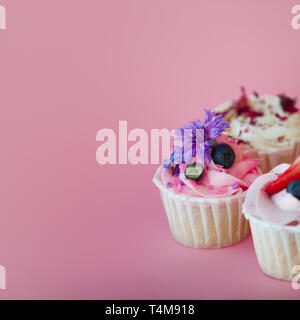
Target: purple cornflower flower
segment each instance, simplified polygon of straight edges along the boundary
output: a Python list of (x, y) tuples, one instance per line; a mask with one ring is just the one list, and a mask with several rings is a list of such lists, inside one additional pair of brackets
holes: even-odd
[(213, 143), (213, 140), (217, 139), (225, 129), (229, 127), (229, 123), (224, 121), (222, 114), (216, 115), (214, 111), (205, 110), (205, 116), (204, 123), (199, 120), (191, 121), (184, 127), (175, 131), (174, 151), (171, 156), (170, 160), (166, 160), (163, 165), (167, 167), (169, 163), (189, 163), (193, 157), (199, 156), (203, 159), (204, 163), (210, 164), (211, 158), (211, 147)]
[(225, 131), (226, 128), (229, 128), (229, 123), (224, 121), (222, 114), (216, 115), (215, 112), (209, 110), (205, 110), (205, 120), (204, 125), (205, 137), (209, 139), (214, 139), (218, 138), (221, 134), (221, 133)]

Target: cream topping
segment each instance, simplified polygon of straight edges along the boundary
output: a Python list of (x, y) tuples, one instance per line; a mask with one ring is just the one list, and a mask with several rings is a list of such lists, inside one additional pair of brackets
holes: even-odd
[(205, 165), (205, 172), (203, 177), (197, 182), (193, 180), (186, 178), (185, 173), (186, 164), (179, 164), (179, 176), (173, 175), (171, 168), (165, 168), (161, 167), (160, 172), (160, 177), (161, 181), (165, 187), (173, 189), (177, 193), (196, 197), (207, 198), (220, 198), (229, 197), (236, 194), (244, 192), (259, 175), (258, 167), (259, 163), (259, 160), (249, 158), (241, 152), (241, 148), (237, 145), (237, 141), (230, 140), (227, 136), (223, 136), (218, 139), (218, 142), (226, 142), (235, 150), (236, 160), (234, 164), (231, 168), (227, 169), (217, 165), (212, 160), (209, 165)]
[(281, 164), (268, 173), (257, 178), (248, 190), (245, 202), (243, 206), (243, 212), (248, 215), (252, 215), (262, 220), (281, 225), (287, 225), (295, 222), (300, 223), (300, 201), (292, 195), (284, 190), (270, 197), (265, 191), (265, 188), (281, 174), (289, 168), (290, 164)]
[[(251, 121), (252, 119), (244, 114), (238, 116), (234, 116), (229, 119), (224, 118), (230, 122), (231, 128), (226, 132), (232, 137), (248, 143), (258, 150), (272, 149), (289, 145), (294, 139), (300, 139), (300, 112), (290, 113), (283, 110), (279, 97), (271, 95), (262, 95), (258, 96), (254, 95), (249, 95), (248, 99), (253, 110), (262, 113), (262, 115), (255, 117), (255, 121)], [(234, 103), (234, 101), (229, 101), (220, 105), (215, 111), (223, 113), (228, 110)]]

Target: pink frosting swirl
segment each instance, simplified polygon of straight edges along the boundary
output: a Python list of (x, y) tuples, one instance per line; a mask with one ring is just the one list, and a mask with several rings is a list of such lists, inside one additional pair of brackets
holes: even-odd
[[(258, 168), (259, 160), (255, 159), (251, 159), (244, 155), (237, 141), (229, 139), (227, 136), (222, 135), (217, 141), (219, 144), (223, 142), (229, 144), (234, 149), (236, 157), (234, 165), (230, 169), (225, 169), (211, 161), (209, 165), (205, 165), (202, 163), (205, 168), (204, 176), (198, 182), (187, 178), (184, 173), (187, 164), (179, 164), (179, 175), (172, 175), (172, 170), (169, 168), (161, 168), (160, 174), (160, 178), (162, 182), (166, 187), (171, 188), (177, 193), (180, 193), (196, 197), (209, 198), (217, 198), (228, 197), (238, 193), (244, 192), (259, 175)], [(201, 161), (197, 157), (192, 160)]]
[(273, 181), (277, 179), (280, 174), (287, 170), (290, 165), (288, 164), (281, 164), (268, 173), (263, 175), (256, 179), (254, 183), (249, 188), (243, 208), (243, 212), (265, 221), (281, 225), (296, 225), (300, 223), (300, 201), (285, 190), (282, 191), (270, 197), (265, 191), (265, 188)]

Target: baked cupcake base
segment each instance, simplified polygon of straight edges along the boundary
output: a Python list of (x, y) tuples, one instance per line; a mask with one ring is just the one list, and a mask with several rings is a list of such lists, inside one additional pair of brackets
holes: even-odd
[(166, 188), (161, 182), (158, 176), (160, 169), (159, 167), (153, 179), (154, 184), (159, 188), (164, 207), (167, 215), (171, 233), (176, 240), (184, 245), (196, 248), (219, 248), (229, 246), (238, 243), (247, 237), (250, 231), (249, 224), (242, 213), (242, 205), (244, 201), (246, 192), (242, 193), (226, 198), (219, 198), (209, 199), (189, 196), (182, 194), (177, 194), (174, 190)]
[(254, 216), (245, 214), (246, 218), (249, 219), (253, 241), (258, 261), (262, 271), (272, 277), (284, 280), (292, 280), (293, 276), (293, 268), (298, 265), (300, 265), (300, 227), (296, 226), (282, 226), (274, 224), (255, 218)]
[(289, 143), (289, 144), (279, 149), (262, 151), (255, 150), (250, 148), (245, 151), (245, 154), (249, 155), (255, 158), (261, 159), (260, 166), (262, 173), (267, 173), (277, 166), (282, 163), (292, 163), (300, 154), (300, 140), (296, 140)]

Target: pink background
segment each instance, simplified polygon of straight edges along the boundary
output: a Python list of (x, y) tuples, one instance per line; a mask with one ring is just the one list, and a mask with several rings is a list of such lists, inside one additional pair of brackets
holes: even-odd
[(0, 135), (1, 139), (0, 178), (0, 264), (5, 266), (7, 271), (7, 290), (0, 290), (0, 298), (30, 298), (167, 299), (300, 298), (300, 292), (292, 289), (290, 283), (272, 279), (262, 273), (257, 263), (251, 237), (235, 247), (219, 250), (200, 250), (186, 248), (172, 240), (158, 192), (151, 181), (156, 165), (129, 165), (101, 166), (97, 164), (95, 157), (98, 144), (95, 140), (97, 130), (107, 127), (117, 130), (118, 120), (128, 120), (128, 128), (174, 128), (203, 115), (203, 107), (210, 107), (238, 95), (240, 84), (262, 93), (279, 93), (283, 91), (292, 96), (300, 96), (299, 84), (300, 68), (300, 30), (296, 31), (291, 28), (291, 9), (297, 0), (117, 0), (26, 0), (22, 1), (0, 0), (7, 10), (7, 30), (0, 30)]

